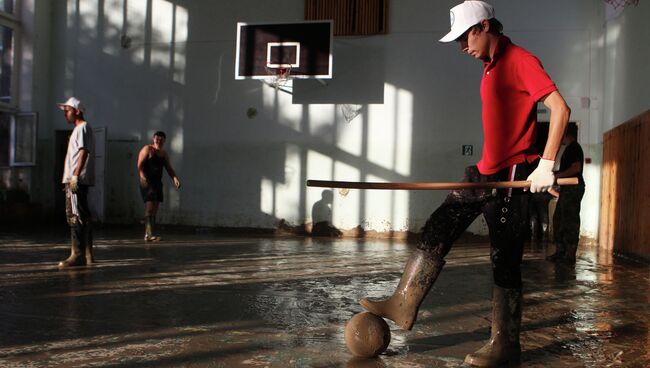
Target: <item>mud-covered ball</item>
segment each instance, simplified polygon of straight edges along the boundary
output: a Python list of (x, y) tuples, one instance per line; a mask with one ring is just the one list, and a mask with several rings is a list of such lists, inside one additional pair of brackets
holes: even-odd
[(375, 357), (386, 350), (390, 342), (391, 336), (390, 330), (388, 325), (384, 319), (369, 312), (363, 312), (355, 315), (347, 322), (344, 335), (346, 344), (351, 353), (356, 356), (368, 358)]

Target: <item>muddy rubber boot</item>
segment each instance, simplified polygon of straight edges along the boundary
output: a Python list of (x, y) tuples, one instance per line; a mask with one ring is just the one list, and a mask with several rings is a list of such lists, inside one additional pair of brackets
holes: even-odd
[(85, 265), (85, 258), (82, 252), (81, 244), (80, 239), (81, 231), (77, 229), (71, 228), (71, 254), (66, 260), (59, 262), (58, 267), (63, 268)]
[(397, 287), (392, 296), (387, 299), (379, 301), (372, 301), (366, 298), (360, 299), (360, 304), (367, 310), (372, 313), (379, 316), (390, 319), (404, 330), (411, 330), (416, 319), (419, 307), (433, 284), (437, 278), (445, 263), (444, 259), (434, 256), (432, 253), (417, 249), (411, 255), (407, 262), (401, 279)]
[(556, 243), (556, 250), (553, 254), (546, 257), (546, 260), (554, 262), (559, 260), (565, 257), (565, 251), (566, 253), (565, 246), (561, 243)]
[(93, 248), (93, 236), (91, 227), (88, 225), (85, 229), (84, 234), (85, 246), (84, 251), (86, 263), (86, 265), (91, 265), (94, 263)]
[(482, 348), (473, 353), (466, 356), (465, 363), (473, 366), (484, 367), (498, 367), (511, 364), (515, 365), (520, 362), (521, 352), (519, 337), (521, 323), (522, 303), (522, 293), (521, 289), (508, 289), (494, 286), (493, 291), (493, 314), (491, 330), (491, 338)]
[(548, 239), (549, 237), (549, 227), (548, 223), (542, 223), (542, 230), (541, 239)]
[(573, 244), (567, 246), (563, 256), (562, 261), (563, 261), (570, 264), (575, 264), (576, 262), (577, 244), (573, 245)]

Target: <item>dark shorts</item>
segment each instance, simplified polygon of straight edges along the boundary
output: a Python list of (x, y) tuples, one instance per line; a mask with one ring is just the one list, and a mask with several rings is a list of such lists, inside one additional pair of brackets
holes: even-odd
[(140, 186), (140, 192), (144, 203), (145, 202), (163, 202), (163, 192), (162, 183), (151, 183), (146, 187)]

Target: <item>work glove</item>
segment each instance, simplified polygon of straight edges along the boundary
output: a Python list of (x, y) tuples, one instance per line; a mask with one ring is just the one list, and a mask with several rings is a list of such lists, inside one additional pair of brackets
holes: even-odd
[(179, 181), (178, 177), (174, 177), (173, 180), (173, 182), (176, 188), (179, 189), (180, 189), (181, 185), (180, 181)]
[(78, 189), (78, 176), (74, 175), (73, 175), (70, 180), (69, 183), (69, 187), (71, 192), (73, 193), (77, 193)]
[(530, 186), (530, 190), (532, 193), (548, 191), (554, 185), (555, 179), (553, 172), (553, 168), (555, 163), (553, 160), (541, 159), (536, 169), (528, 176), (527, 181), (531, 182)]

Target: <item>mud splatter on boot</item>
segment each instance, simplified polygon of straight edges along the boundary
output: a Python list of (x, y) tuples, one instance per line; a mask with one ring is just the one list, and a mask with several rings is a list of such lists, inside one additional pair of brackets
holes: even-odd
[(417, 249), (411, 255), (407, 262), (401, 279), (393, 295), (387, 299), (379, 301), (375, 301), (365, 298), (359, 301), (365, 309), (374, 314), (392, 320), (404, 330), (411, 330), (415, 322), (420, 305), (436, 280), (445, 263), (444, 259), (435, 257), (432, 253)]

